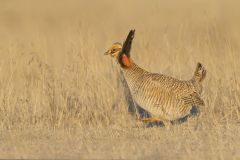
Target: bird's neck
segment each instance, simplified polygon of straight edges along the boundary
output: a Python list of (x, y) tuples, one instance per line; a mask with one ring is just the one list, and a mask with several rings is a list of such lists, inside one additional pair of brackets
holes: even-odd
[(133, 86), (138, 80), (139, 82), (139, 79), (143, 74), (148, 73), (148, 72), (140, 67), (135, 63), (134, 62), (130, 57), (129, 60), (130, 64), (129, 67), (124, 67), (122, 68), (123, 70), (124, 75), (127, 82), (130, 88), (131, 90)]

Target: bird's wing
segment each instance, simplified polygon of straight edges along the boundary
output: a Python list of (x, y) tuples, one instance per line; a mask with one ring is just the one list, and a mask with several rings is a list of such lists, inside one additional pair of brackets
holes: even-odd
[(195, 90), (193, 86), (189, 83), (185, 81), (183, 81), (167, 76), (159, 74), (151, 74), (152, 83), (159, 89), (160, 94), (164, 94), (169, 95), (176, 100), (181, 102), (182, 104), (186, 106), (193, 105), (199, 106), (199, 105), (203, 106), (204, 105), (204, 101), (200, 98), (200, 96)]
[(204, 102), (196, 92), (193, 92), (193, 93), (185, 95), (185, 96), (180, 98), (180, 100), (184, 102), (184, 104), (188, 106), (191, 105), (199, 106), (203, 106), (205, 105)]

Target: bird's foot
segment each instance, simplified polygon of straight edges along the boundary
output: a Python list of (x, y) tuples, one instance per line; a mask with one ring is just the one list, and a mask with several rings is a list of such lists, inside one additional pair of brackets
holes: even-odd
[(162, 121), (158, 118), (154, 117), (148, 117), (150, 118), (146, 118), (140, 119), (144, 122), (147, 123), (152, 122), (150, 123), (154, 122), (157, 122)]

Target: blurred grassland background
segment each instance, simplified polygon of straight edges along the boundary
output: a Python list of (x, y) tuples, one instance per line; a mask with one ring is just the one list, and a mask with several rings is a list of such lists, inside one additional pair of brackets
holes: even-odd
[[(240, 63), (240, 3), (236, 0), (169, 0), (131, 0), (127, 1), (97, 0), (41, 1), (33, 0), (0, 0), (0, 158), (79, 158), (102, 159), (106, 158), (143, 159), (147, 158), (158, 159), (240, 159)], [(133, 43), (132, 56), (136, 63), (149, 71), (166, 74), (177, 78), (186, 80), (191, 78), (197, 62), (202, 62), (207, 70), (207, 76), (204, 82), (204, 99), (207, 105), (201, 108), (201, 115), (198, 120), (192, 119), (180, 125), (174, 125), (168, 130), (162, 127), (147, 127), (137, 122), (129, 115), (121, 83), (119, 79), (119, 65), (111, 58), (103, 55), (113, 42), (123, 41), (130, 29), (136, 29), (136, 35)]]

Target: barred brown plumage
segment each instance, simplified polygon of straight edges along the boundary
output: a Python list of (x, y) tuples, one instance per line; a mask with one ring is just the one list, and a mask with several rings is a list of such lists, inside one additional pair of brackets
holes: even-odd
[(124, 75), (133, 98), (136, 103), (140, 106), (146, 110), (151, 113), (153, 118), (147, 119), (147, 121), (155, 120), (157, 119), (162, 121), (166, 124), (167, 123), (184, 117), (190, 114), (190, 112), (193, 106), (203, 106), (205, 102), (201, 99), (202, 87), (202, 82), (206, 75), (206, 71), (202, 64), (198, 63), (192, 79), (188, 80), (180, 80), (163, 74), (151, 73), (143, 69), (136, 64), (134, 62), (130, 57), (130, 50), (135, 31), (136, 30), (131, 30), (123, 46), (119, 43), (114, 43), (110, 49), (106, 53), (116, 58), (121, 65)]

